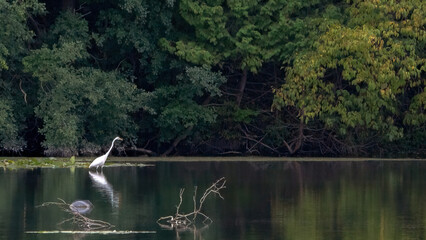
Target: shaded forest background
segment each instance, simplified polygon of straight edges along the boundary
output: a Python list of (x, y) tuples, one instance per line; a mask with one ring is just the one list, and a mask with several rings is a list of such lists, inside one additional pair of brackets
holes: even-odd
[(383, 1), (375, 0), (272, 0), (267, 1), (209, 0), (204, 1), (190, 0), (80, 0), (42, 1), (30, 0), (10, 1), (0, 0), (0, 150), (3, 155), (13, 154), (62, 156), (99, 154), (116, 135), (125, 139), (116, 153), (122, 155), (215, 155), (324, 156), (426, 157), (426, 98), (425, 87), (426, 3), (420, 0)]

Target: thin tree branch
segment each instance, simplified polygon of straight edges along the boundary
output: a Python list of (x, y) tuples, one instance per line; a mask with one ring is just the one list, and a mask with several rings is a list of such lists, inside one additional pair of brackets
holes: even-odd
[[(195, 187), (194, 191), (193, 200), (193, 211), (187, 214), (181, 213), (180, 208), (183, 201), (183, 197), (184, 189), (180, 189), (179, 198), (179, 203), (176, 207), (176, 212), (174, 216), (167, 216), (161, 217), (156, 221), (160, 226), (169, 229), (183, 230), (188, 230), (195, 231), (197, 223), (197, 217), (202, 216), (201, 224), (202, 223), (205, 225), (209, 224), (213, 222), (213, 220), (201, 211), (203, 206), (204, 202), (209, 195), (214, 194), (218, 196), (222, 199), (224, 199), (220, 192), (222, 189), (226, 188), (226, 179), (223, 177), (219, 179), (208, 188), (207, 188), (198, 202), (198, 207), (197, 204), (197, 193), (198, 187)], [(167, 221), (167, 224), (163, 223)]]

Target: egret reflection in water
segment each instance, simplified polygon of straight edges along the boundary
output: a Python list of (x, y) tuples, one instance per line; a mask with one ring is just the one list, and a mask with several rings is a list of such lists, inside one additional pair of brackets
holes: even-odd
[(103, 172), (95, 172), (89, 171), (89, 175), (93, 183), (93, 185), (101, 194), (104, 197), (108, 200), (113, 208), (118, 208), (120, 199), (119, 200), (119, 195), (115, 192), (112, 186), (107, 180)]

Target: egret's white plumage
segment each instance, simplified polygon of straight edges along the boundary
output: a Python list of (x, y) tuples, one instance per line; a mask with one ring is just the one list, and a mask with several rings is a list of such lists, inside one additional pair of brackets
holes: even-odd
[(89, 168), (96, 167), (97, 170), (98, 168), (99, 167), (103, 167), (106, 160), (114, 145), (114, 142), (117, 140), (123, 140), (122, 138), (118, 137), (116, 137), (112, 142), (111, 146), (107, 153), (95, 159), (89, 166)]

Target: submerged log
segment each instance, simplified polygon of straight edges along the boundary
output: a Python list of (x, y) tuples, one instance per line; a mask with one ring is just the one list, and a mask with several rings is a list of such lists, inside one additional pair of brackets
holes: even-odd
[(112, 234), (154, 234), (157, 232), (155, 231), (133, 231), (129, 230), (121, 231), (114, 230), (108, 231), (61, 231), (57, 230), (59, 231), (27, 231), (24, 233), (31, 234), (101, 234), (105, 235)]

